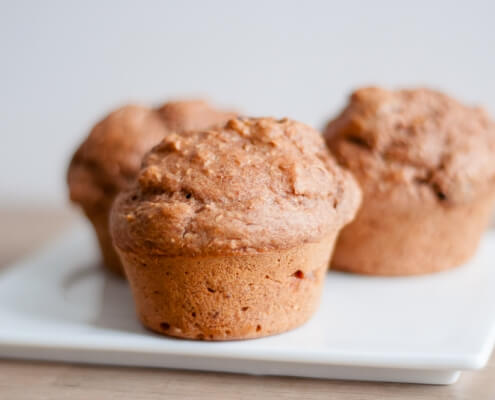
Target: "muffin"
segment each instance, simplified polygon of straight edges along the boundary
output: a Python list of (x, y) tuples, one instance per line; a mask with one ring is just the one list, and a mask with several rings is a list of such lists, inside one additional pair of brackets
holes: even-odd
[(351, 175), (340, 168), (329, 153), (319, 133), (306, 125), (286, 119), (261, 118), (257, 119), (231, 119), (225, 126), (207, 130), (199, 130), (169, 135), (145, 157), (135, 185), (117, 197), (111, 212), (111, 231), (115, 246), (120, 256), (133, 293), (139, 318), (146, 327), (161, 334), (190, 339), (221, 340), (254, 338), (283, 332), (302, 324), (313, 314), (318, 305), (325, 274), (336, 236), (340, 229), (352, 219), (360, 203), (360, 190)]
[(172, 132), (179, 132), (184, 129), (203, 129), (225, 121), (234, 114), (218, 111), (202, 101), (183, 101), (168, 103), (156, 109), (135, 105), (125, 106), (111, 113), (96, 125), (74, 154), (68, 170), (68, 182), (71, 200), (80, 205), (95, 229), (105, 266), (110, 270), (119, 274), (123, 273), (120, 261), (113, 247), (108, 226), (110, 207), (116, 195), (134, 180), (138, 172), (143, 155), (161, 140), (166, 135)]
[(324, 132), (327, 144), (341, 165), (352, 171), (363, 191), (363, 204), (355, 220), (343, 230), (338, 240), (332, 262), (332, 268), (358, 273), (376, 275), (411, 275), (435, 272), (463, 264), (474, 254), (481, 236), (489, 223), (495, 197), (495, 125), (483, 110), (466, 106), (439, 92), (427, 89), (389, 91), (378, 88), (364, 88), (353, 93), (348, 104), (339, 116), (328, 124)]

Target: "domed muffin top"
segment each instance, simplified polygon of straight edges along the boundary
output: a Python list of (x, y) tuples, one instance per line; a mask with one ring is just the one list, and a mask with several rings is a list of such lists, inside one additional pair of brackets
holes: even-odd
[(361, 185), (365, 196), (381, 196), (399, 206), (409, 207), (413, 202), (445, 205), (466, 202), (495, 185), (495, 126), (483, 109), (468, 107), (441, 93), (428, 89), (390, 91), (374, 87), (359, 89), (351, 95), (349, 103), (340, 115), (327, 125), (324, 134), (328, 145), (340, 163), (351, 170)]
[(303, 242), (314, 241), (339, 229), (353, 217), (360, 202), (360, 192), (352, 176), (341, 169), (330, 155), (319, 133), (306, 125), (286, 119), (276, 120), (269, 118), (241, 118), (229, 120), (224, 126), (208, 130), (184, 132), (180, 135), (170, 134), (146, 156), (134, 187), (118, 197), (112, 210), (111, 224), (115, 245), (124, 250), (143, 251), (167, 255), (185, 255), (259, 251), (292, 247)]
[(143, 155), (162, 139), (166, 134), (193, 128), (207, 128), (218, 123), (222, 123), (235, 114), (214, 110), (207, 102), (194, 100), (167, 103), (159, 108), (155, 109), (136, 105), (128, 105), (114, 111), (96, 125), (74, 155), (69, 166), (68, 177), (71, 199), (76, 202), (84, 203), (89, 206), (93, 205), (98, 206), (113, 200), (114, 196), (133, 181), (139, 169)]
[(187, 101), (178, 101), (168, 102), (161, 106), (157, 110), (166, 126), (169, 131), (179, 132), (182, 131), (206, 129), (213, 126), (225, 123), (228, 119), (236, 117), (237, 113), (225, 111), (221, 111), (213, 108), (210, 104), (202, 100), (191, 100)]

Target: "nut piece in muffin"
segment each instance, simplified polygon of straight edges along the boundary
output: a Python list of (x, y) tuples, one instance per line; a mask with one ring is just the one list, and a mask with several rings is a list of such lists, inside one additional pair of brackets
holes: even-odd
[(335, 238), (342, 227), (352, 219), (360, 203), (360, 191), (351, 174), (341, 169), (329, 153), (319, 133), (306, 125), (286, 119), (261, 118), (257, 119), (231, 119), (225, 126), (207, 130), (188, 131), (180, 135), (169, 135), (146, 156), (134, 187), (118, 196), (112, 208), (111, 231), (115, 246), (120, 256), (136, 302), (139, 318), (146, 327), (161, 334), (191, 339), (222, 340), (254, 338), (279, 333), (301, 325), (311, 316), (317, 307)]
[(468, 107), (441, 93), (427, 89), (389, 91), (378, 88), (364, 88), (353, 93), (347, 106), (337, 118), (329, 122), (324, 133), (328, 145), (340, 163), (352, 172), (363, 189), (363, 204), (355, 220), (344, 229), (338, 239), (332, 263), (333, 268), (358, 273), (377, 275), (411, 275), (435, 272), (463, 264), (474, 254), (481, 236), (489, 222), (495, 197), (495, 125), (482, 109)]
[(232, 117), (232, 113), (217, 111), (204, 101), (182, 101), (168, 103), (157, 109), (134, 105), (125, 106), (113, 112), (94, 126), (89, 135), (77, 150), (72, 159), (68, 171), (68, 182), (71, 200), (81, 206), (95, 230), (103, 257), (104, 265), (109, 269), (120, 274), (123, 273), (120, 261), (113, 247), (108, 226), (110, 207), (116, 195), (131, 184), (138, 172), (143, 155), (168, 134), (186, 129), (202, 129), (221, 123)]

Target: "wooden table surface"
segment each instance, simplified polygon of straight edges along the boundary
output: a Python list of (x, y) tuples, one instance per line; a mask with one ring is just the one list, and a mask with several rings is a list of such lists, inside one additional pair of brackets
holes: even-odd
[[(31, 399), (70, 400), (77, 399), (203, 399), (299, 399), (329, 399), (356, 400), (361, 399), (400, 400), (404, 399), (495, 400), (495, 355), (484, 370), (463, 373), (458, 383), (448, 386), (439, 386), (404, 384), (393, 384), (305, 379), (282, 377), (260, 377), (230, 374), (139, 368), (101, 367), (70, 364), (0, 360), (0, 400)], [(69, 209), (32, 208), (26, 209), (3, 206), (0, 210), (0, 266), (4, 266), (38, 247), (70, 225), (77, 215)]]

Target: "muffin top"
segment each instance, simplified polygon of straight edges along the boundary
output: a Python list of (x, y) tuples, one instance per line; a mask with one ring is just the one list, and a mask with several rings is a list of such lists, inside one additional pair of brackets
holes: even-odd
[(157, 109), (168, 131), (173, 131), (178, 132), (182, 131), (207, 129), (218, 124), (223, 124), (230, 118), (234, 118), (237, 114), (233, 112), (220, 111), (214, 108), (206, 102), (201, 100), (190, 100), (188, 101), (176, 101), (166, 103)]
[(286, 119), (278, 120), (270, 118), (239, 118), (230, 120), (223, 126), (208, 130), (199, 130), (169, 135), (145, 157), (135, 186), (118, 197), (112, 209), (111, 226), (114, 242), (122, 250), (171, 256), (266, 251), (293, 247), (304, 242), (316, 241), (340, 228), (352, 219), (360, 203), (360, 191), (351, 175), (340, 168), (329, 153), (319, 133), (304, 124)]
[(215, 110), (207, 102), (194, 100), (190, 101), (170, 102), (156, 109), (135, 105), (128, 105), (114, 111), (96, 125), (74, 155), (69, 166), (68, 179), (71, 200), (83, 204), (88, 207), (108, 207), (108, 203), (112, 201), (114, 196), (132, 182), (138, 173), (143, 155), (162, 139), (166, 135), (173, 132), (179, 132), (185, 129), (198, 129), (207, 128), (218, 123), (222, 123), (235, 114)]
[(407, 208), (416, 202), (420, 204), (441, 204), (445, 205), (463, 203), (495, 187), (495, 125), (481, 108), (468, 107), (441, 93), (428, 89), (390, 91), (373, 87), (360, 89), (353, 93), (347, 106), (339, 116), (327, 125), (324, 135), (328, 145), (340, 163), (351, 170), (361, 185), (364, 196), (386, 199), (389, 205), (391, 200), (397, 207)]

